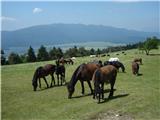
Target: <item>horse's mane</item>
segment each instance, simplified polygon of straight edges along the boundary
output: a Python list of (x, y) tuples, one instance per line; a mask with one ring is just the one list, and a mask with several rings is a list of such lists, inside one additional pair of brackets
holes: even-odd
[(70, 84), (71, 85), (75, 84), (77, 82), (76, 79), (78, 76), (82, 68), (85, 64), (84, 62), (83, 64), (79, 65), (75, 71), (74, 72), (71, 79)]
[(36, 80), (38, 73), (39, 75), (39, 71), (44, 67), (41, 66), (37, 68), (34, 73), (32, 81), (32, 84), (35, 84), (37, 82), (37, 78)]

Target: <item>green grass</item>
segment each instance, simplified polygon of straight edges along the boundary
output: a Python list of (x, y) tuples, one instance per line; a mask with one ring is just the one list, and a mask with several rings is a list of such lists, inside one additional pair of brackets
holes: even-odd
[[(34, 92), (31, 83), (34, 71), (38, 66), (43, 65), (50, 63), (54, 63), (54, 61), (41, 62), (24, 64), (14, 65), (2, 66), (1, 71), (1, 89), (1, 95), (2, 99), (1, 103), (2, 111), (1, 109), (2, 119), (7, 120), (48, 120), (77, 119), (89, 119), (96, 115), (100, 112), (106, 112), (111, 110), (129, 114), (134, 118), (138, 120), (156, 120), (160, 119), (160, 81), (160, 69), (159, 65), (160, 57), (158, 56), (147, 56), (143, 54), (139, 54), (137, 49), (128, 51), (126, 56), (120, 53), (119, 58), (124, 64), (126, 68), (127, 73), (123, 73), (119, 72), (117, 78), (115, 86), (116, 91), (114, 92), (114, 96), (120, 96), (101, 104), (97, 104), (95, 100), (92, 99), (92, 96), (86, 96), (78, 98), (67, 99), (67, 90), (65, 86), (58, 87), (54, 87), (49, 89), (41, 90)], [(66, 80), (69, 81), (74, 71), (79, 64), (93, 60), (93, 58), (85, 57), (77, 58), (74, 65), (66, 65)], [(136, 57), (142, 57), (144, 64), (140, 66), (140, 72), (144, 75), (140, 76), (136, 76), (132, 75), (131, 70), (131, 61)], [(77, 96), (81, 95), (81, 87), (78, 81), (73, 96)], [(85, 82), (85, 94), (91, 93), (88, 86)], [(104, 61), (109, 59), (109, 57), (102, 57), (101, 60)], [(105, 85), (105, 89), (109, 89), (111, 87), (109, 85)], [(158, 50), (155, 50), (150, 53), (160, 53)], [(45, 88), (46, 86), (43, 80), (42, 83), (42, 87)], [(50, 76), (47, 77), (48, 81), (50, 83)], [(116, 53), (112, 53), (111, 56), (114, 57)], [(105, 93), (105, 97), (107, 97), (109, 93)]]

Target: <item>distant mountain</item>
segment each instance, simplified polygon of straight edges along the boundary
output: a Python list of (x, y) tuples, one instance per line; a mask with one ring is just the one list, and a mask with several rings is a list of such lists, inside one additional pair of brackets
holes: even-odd
[(92, 42), (99, 41), (105, 42), (120, 43), (133, 43), (144, 40), (148, 37), (155, 36), (159, 37), (159, 33), (144, 32), (119, 28), (112, 27), (99, 25), (94, 25), (74, 24), (51, 24), (47, 25), (40, 25), (26, 28), (13, 31), (3, 31), (1, 32), (2, 38), (2, 48), (17, 47), (23, 47), (31, 45), (34, 46), (47, 45), (51, 45), (69, 43), (85, 42), (89, 42), (94, 41)]

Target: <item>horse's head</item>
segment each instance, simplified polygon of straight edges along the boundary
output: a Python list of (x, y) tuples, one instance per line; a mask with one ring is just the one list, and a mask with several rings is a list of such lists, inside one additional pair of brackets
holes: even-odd
[(38, 85), (37, 81), (39, 74), (39, 70), (43, 67), (38, 67), (35, 72), (32, 80), (33, 90), (36, 91)]
[(109, 65), (109, 61), (105, 61), (104, 64), (104, 66)]
[(72, 95), (74, 91), (75, 90), (73, 86), (69, 83), (67, 86), (68, 92), (68, 99), (71, 99)]
[(36, 76), (35, 78), (34, 76), (32, 80), (33, 90), (36, 91), (38, 85), (37, 80)]
[(140, 63), (142, 66), (142, 58), (140, 58)]
[(98, 62), (101, 68), (102, 66), (103, 68), (103, 64), (101, 60), (98, 61)]

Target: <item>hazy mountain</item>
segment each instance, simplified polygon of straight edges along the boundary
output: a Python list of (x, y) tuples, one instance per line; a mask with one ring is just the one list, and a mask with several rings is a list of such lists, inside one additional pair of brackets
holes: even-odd
[(27, 46), (31, 45), (33, 46), (48, 45), (53, 45), (58, 44), (83, 42), (98, 41), (108, 42), (119, 43), (131, 43), (141, 41), (146, 39), (146, 37), (157, 36), (158, 36), (158, 33), (143, 32), (118, 28), (106, 26), (98, 25), (93, 25), (73, 24), (51, 24), (49, 25), (40, 25), (26, 28), (13, 31), (2, 31), (2, 48)]

